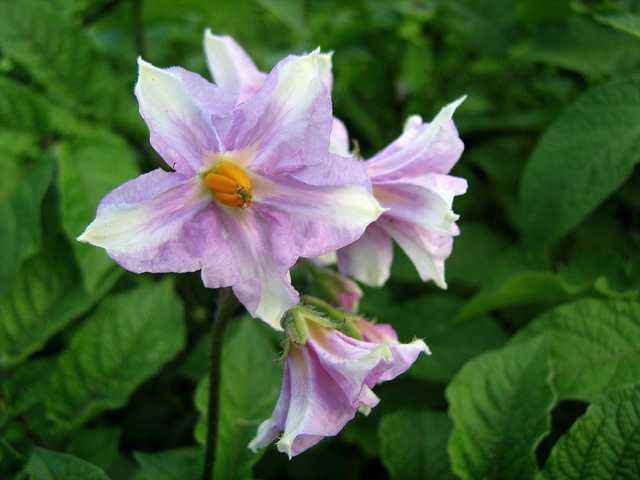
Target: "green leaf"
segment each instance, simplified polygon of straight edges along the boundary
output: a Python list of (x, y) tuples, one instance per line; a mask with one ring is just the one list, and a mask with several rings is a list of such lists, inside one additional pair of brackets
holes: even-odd
[(592, 404), (587, 411), (559, 441), (554, 447), (543, 471), (543, 478), (551, 480), (580, 480), (589, 478), (601, 480), (617, 480), (626, 479), (630, 480), (640, 478), (640, 407), (640, 385), (634, 385), (611, 393)]
[(306, 33), (304, 13), (305, 3), (301, 0), (257, 0), (257, 3), (263, 7), (267, 11), (283, 22), (293, 30), (300, 34)]
[(13, 130), (19, 131), (38, 132), (46, 132), (50, 126), (48, 106), (43, 98), (32, 90), (8, 78), (0, 77), (0, 125), (9, 127)]
[(42, 201), (51, 180), (53, 169), (52, 163), (46, 160), (30, 163), (11, 156), (0, 155), (0, 168), (2, 175), (0, 181), (0, 243), (2, 247), (0, 251), (0, 296), (6, 293), (12, 284), (15, 276), (22, 262), (37, 251), (41, 240), (40, 211)]
[(11, 416), (22, 414), (38, 404), (43, 402), (47, 398), (49, 381), (54, 363), (53, 359), (49, 357), (40, 357), (25, 363), (19, 366), (4, 379), (1, 386), (2, 396), (6, 399), (7, 409), (7, 414)]
[(47, 408), (50, 417), (62, 428), (74, 428), (104, 410), (122, 407), (136, 387), (153, 375), (182, 349), (185, 342), (184, 313), (182, 303), (174, 291), (172, 281), (165, 280), (159, 283), (142, 285), (125, 293), (107, 298), (74, 335), (67, 350), (59, 357), (57, 368), (54, 373)]
[(501, 54), (510, 46), (516, 23), (516, 5), (510, 0), (453, 0), (441, 3), (443, 10), (443, 20), (452, 34), (450, 39), (457, 43), (462, 43), (464, 47), (479, 51), (484, 54), (495, 55)]
[(61, 105), (89, 116), (107, 118), (113, 117), (122, 98), (120, 89), (122, 85), (119, 78), (91, 45), (91, 39), (73, 23), (71, 19), (58, 10), (53, 2), (46, 0), (23, 0), (19, 2), (0, 2), (0, 46), (5, 54), (26, 67), (33, 76), (48, 93), (53, 98)]
[(544, 337), (550, 343), (550, 352), (554, 369), (554, 384), (560, 398), (590, 401), (608, 389), (627, 384), (637, 382), (640, 376), (640, 305), (636, 302), (607, 301), (587, 299), (559, 307), (539, 317), (520, 332), (512, 341), (516, 344), (525, 343), (534, 338)]
[(17, 364), (42, 347), (46, 341), (65, 327), (70, 321), (86, 312), (113, 284), (115, 277), (105, 278), (99, 289), (90, 294), (84, 289), (68, 245), (63, 237), (56, 236), (52, 238), (45, 238), (45, 243), (41, 252), (24, 263), (10, 291), (0, 298), (0, 367), (6, 367)]
[(484, 317), (462, 324), (456, 323), (456, 315), (460, 307), (460, 302), (454, 296), (443, 294), (431, 294), (418, 299), (402, 303), (387, 311), (380, 321), (391, 322), (399, 334), (401, 341), (408, 341), (417, 336), (424, 339), (433, 353), (431, 356), (422, 355), (407, 373), (412, 376), (431, 381), (449, 381), (466, 361), (483, 352), (501, 346), (507, 339), (507, 335), (493, 319)]
[[(278, 357), (264, 325), (257, 320), (244, 317), (233, 321), (238, 324), (226, 334), (222, 355), (222, 367), (220, 393), (220, 406), (218, 432), (218, 445), (214, 477), (219, 478), (250, 479), (252, 466), (257, 462), (264, 450), (255, 454), (246, 447), (256, 433), (258, 425), (271, 415), (278, 396), (281, 372), (278, 362)], [(205, 378), (198, 386), (195, 400), (197, 408), (201, 415), (196, 428), (196, 438), (202, 445), (205, 441), (207, 420), (206, 411), (208, 399), (208, 382)]]
[(107, 132), (96, 131), (93, 135), (87, 135), (75, 141), (66, 142), (60, 146), (57, 158), (59, 171), (58, 186), (60, 193), (60, 204), (63, 227), (73, 247), (73, 250), (83, 275), (83, 280), (88, 291), (93, 291), (99, 286), (103, 279), (115, 265), (103, 249), (75, 241), (95, 216), (97, 205), (106, 194), (122, 183), (135, 177), (139, 173), (133, 153), (122, 139)]
[(594, 16), (596, 20), (617, 30), (634, 36), (640, 38), (640, 14), (628, 12), (616, 12), (612, 13), (608, 13), (598, 14)]
[(72, 439), (67, 448), (68, 453), (73, 455), (100, 467), (106, 471), (114, 464), (118, 456), (119, 444), (122, 430), (118, 427), (99, 427), (97, 428), (80, 430), (75, 432)]
[(443, 480), (454, 479), (446, 450), (446, 444), (452, 428), (451, 422), (445, 413), (426, 411), (417, 412), (406, 410), (383, 416), (379, 426), (380, 447), (382, 460), (389, 472), (392, 480), (433, 479)]
[(476, 288), (484, 284), (488, 280), (497, 260), (505, 253), (509, 246), (509, 242), (504, 238), (496, 234), (494, 230), (482, 224), (465, 223), (460, 234), (455, 240), (453, 252), (446, 265), (446, 275), (447, 283), (467, 286)]
[(588, 91), (566, 108), (541, 139), (527, 165), (521, 182), (521, 206), (522, 230), (526, 241), (529, 245), (539, 247), (553, 243), (567, 233), (599, 205), (628, 178), (640, 158), (637, 153), (640, 142), (640, 80), (636, 79), (616, 80)]
[(85, 461), (68, 454), (60, 453), (55, 452), (41, 448), (35, 448), (27, 464), (27, 471), (30, 475), (30, 480), (110, 480), (105, 472), (99, 468)]
[(526, 60), (546, 63), (596, 78), (626, 70), (630, 71), (639, 64), (640, 58), (638, 51), (640, 41), (623, 33), (611, 29), (597, 23), (590, 19), (572, 15), (567, 23), (546, 25), (532, 44), (528, 46), (523, 55)]
[(577, 298), (587, 291), (583, 288), (568, 284), (561, 276), (551, 272), (539, 271), (524, 271), (517, 273), (496, 285), (490, 285), (469, 300), (459, 311), (458, 317), (460, 321), (475, 317), (491, 311), (517, 306), (534, 304), (553, 305), (569, 301)]
[(200, 478), (202, 472), (204, 457), (204, 452), (198, 448), (182, 448), (180, 449), (171, 450), (155, 453), (149, 453), (135, 452), (134, 456), (138, 464), (140, 465), (140, 469), (134, 478), (137, 480), (187, 480)]
[(540, 338), (531, 342), (486, 353), (467, 363), (447, 388), (446, 395), (449, 402), (449, 414), (453, 421), (454, 427), (449, 443), (449, 451), (454, 472), (462, 479), (499, 478), (525, 480), (533, 478), (536, 471), (534, 451), (538, 443), (550, 431), (550, 412), (555, 402), (555, 396), (551, 386), (551, 368), (548, 345)]

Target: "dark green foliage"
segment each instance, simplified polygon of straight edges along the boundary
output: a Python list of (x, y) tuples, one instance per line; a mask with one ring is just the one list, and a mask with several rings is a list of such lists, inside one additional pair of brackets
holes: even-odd
[[(339, 434), (290, 461), (272, 448), (255, 455), (246, 448), (260, 421), (269, 416), (277, 398), (282, 369), (277, 337), (268, 327), (244, 317), (229, 324), (223, 354), (217, 479), (497, 479), (639, 479), (640, 371), (640, 41), (640, 4), (631, 0), (149, 0), (0, 0), (0, 478), (11, 480), (187, 480), (200, 478), (204, 432), (210, 317), (216, 293), (203, 287), (197, 274), (142, 276), (126, 273), (102, 250), (74, 241), (94, 215), (100, 199), (117, 185), (162, 164), (151, 147), (133, 95), (137, 55), (160, 66), (181, 65), (208, 77), (202, 46), (203, 29), (233, 35), (264, 71), (289, 52), (334, 50), (334, 113), (343, 120), (365, 159), (397, 137), (408, 114), (420, 114), (428, 121), (441, 106), (465, 93), (469, 96), (454, 118), (467, 148), (453, 174), (468, 179), (469, 192), (453, 202), (461, 230), (446, 268), (448, 292), (423, 284), (406, 256), (396, 247), (391, 279), (383, 289), (365, 289), (360, 312), (395, 327), (402, 341), (423, 337), (432, 350), (401, 378), (375, 388), (382, 401), (366, 418), (360, 414)], [(301, 268), (291, 274), (302, 289), (306, 275)], [(552, 422), (559, 410), (573, 422)], [(135, 22), (134, 4), (141, 5), (141, 24)]]

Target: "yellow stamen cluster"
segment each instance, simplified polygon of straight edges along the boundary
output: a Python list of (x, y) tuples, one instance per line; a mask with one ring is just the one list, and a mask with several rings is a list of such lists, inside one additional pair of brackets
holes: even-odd
[(231, 207), (246, 208), (252, 203), (252, 183), (249, 177), (241, 167), (230, 161), (223, 160), (217, 163), (213, 169), (204, 176), (204, 182), (211, 192), (216, 200), (223, 204)]

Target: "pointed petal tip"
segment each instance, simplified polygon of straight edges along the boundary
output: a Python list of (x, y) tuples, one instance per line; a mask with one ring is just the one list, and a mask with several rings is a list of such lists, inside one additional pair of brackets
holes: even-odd
[(292, 450), (292, 443), (290, 439), (285, 439), (285, 437), (283, 437), (276, 443), (276, 447), (279, 452), (284, 453), (288, 456), (289, 460), (292, 460), (293, 456), (294, 456)]
[(414, 339), (410, 344), (414, 344), (420, 348), (422, 352), (423, 352), (427, 355), (432, 355), (432, 353), (428, 346), (424, 341), (424, 340), (417, 338), (419, 339)]

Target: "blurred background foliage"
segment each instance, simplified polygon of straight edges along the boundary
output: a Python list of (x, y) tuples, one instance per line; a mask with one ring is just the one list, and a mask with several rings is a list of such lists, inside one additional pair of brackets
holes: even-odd
[[(202, 46), (203, 29), (233, 35), (264, 71), (289, 52), (334, 50), (334, 112), (345, 122), (365, 159), (399, 135), (406, 116), (418, 113), (428, 120), (446, 103), (465, 93), (469, 96), (455, 117), (467, 149), (453, 173), (469, 180), (469, 192), (455, 201), (461, 232), (447, 266), (448, 291), (420, 283), (409, 260), (397, 250), (390, 283), (384, 289), (366, 289), (360, 309), (369, 316), (393, 324), (405, 342), (414, 335), (425, 338), (433, 351), (398, 381), (378, 387), (381, 404), (369, 417), (356, 419), (335, 439), (330, 439), (290, 462), (272, 448), (256, 456), (245, 448), (259, 421), (269, 415), (277, 397), (280, 374), (278, 338), (259, 322), (238, 318), (225, 338), (217, 478), (312, 479), (316, 478), (429, 479), (465, 478), (528, 479), (540, 474), (547, 478), (638, 478), (640, 403), (640, 277), (640, 174), (634, 167), (640, 156), (640, 1), (619, 0), (0, 0), (0, 413), (0, 478), (156, 480), (199, 477), (206, 401), (207, 334), (215, 293), (202, 287), (198, 275), (137, 276), (125, 273), (99, 249), (73, 241), (93, 217), (100, 198), (123, 181), (162, 164), (151, 148), (132, 93), (138, 55), (159, 66), (181, 65), (208, 77)], [(305, 273), (293, 274), (304, 289)]]

